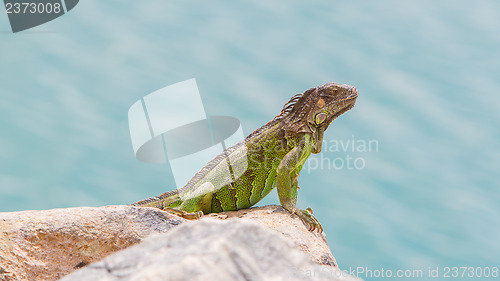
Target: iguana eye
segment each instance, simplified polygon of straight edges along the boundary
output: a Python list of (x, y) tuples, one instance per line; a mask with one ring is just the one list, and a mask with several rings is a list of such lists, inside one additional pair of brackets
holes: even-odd
[(315, 124), (319, 125), (320, 124), (326, 119), (327, 115), (325, 112), (321, 112), (317, 114), (316, 113), (314, 120)]

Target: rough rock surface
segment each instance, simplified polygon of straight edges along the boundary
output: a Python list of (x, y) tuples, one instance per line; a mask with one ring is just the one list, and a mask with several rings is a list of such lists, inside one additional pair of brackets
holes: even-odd
[(110, 254), (139, 242), (145, 237), (151, 234), (165, 232), (186, 220), (157, 209), (126, 206), (108, 206), (96, 208), (86, 207), (37, 211), (28, 211), (5, 213), (0, 213), (0, 280), (56, 280), (73, 271), (88, 264), (102, 259)]
[[(95, 208), (86, 207), (37, 211), (29, 211), (6, 213), (0, 213), (0, 281), (15, 280), (56, 280), (79, 268), (102, 259), (109, 255), (139, 242), (150, 234), (170, 232), (180, 224), (190, 225), (198, 222), (186, 220), (157, 209), (128, 206), (108, 206)], [(271, 205), (232, 212), (228, 212), (204, 216), (200, 221), (217, 219), (223, 222), (234, 222), (249, 220), (264, 226), (266, 230), (281, 237), (308, 255), (309, 259), (321, 265), (326, 265), (331, 269), (335, 269), (336, 263), (324, 238), (324, 234), (309, 232), (296, 216), (292, 216), (280, 206)], [(216, 236), (231, 238), (221, 233), (212, 233)]]
[(225, 221), (210, 218), (184, 224), (167, 233), (148, 238), (140, 244), (114, 254), (99, 262), (87, 266), (65, 277), (60, 281), (69, 281), (92, 280), (101, 281), (124, 280), (177, 280), (217, 280), (221, 281), (238, 280), (356, 280), (351, 277), (343, 275), (341, 271), (331, 266), (321, 266), (313, 262), (290, 241), (286, 239), (281, 235), (246, 219)]
[(281, 206), (273, 205), (258, 207), (229, 212), (224, 212), (216, 214), (210, 214), (204, 217), (217, 217), (223, 219), (240, 219), (242, 218), (249, 219), (258, 223), (281, 234), (285, 237), (294, 242), (295, 246), (306, 253), (313, 261), (323, 265), (338, 266), (326, 241), (326, 237), (324, 233), (312, 232), (308, 231), (302, 222), (297, 216), (293, 216)]

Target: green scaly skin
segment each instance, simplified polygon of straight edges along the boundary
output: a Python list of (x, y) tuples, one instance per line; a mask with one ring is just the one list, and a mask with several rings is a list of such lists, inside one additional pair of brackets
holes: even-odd
[(203, 214), (237, 210), (252, 207), (276, 187), (281, 205), (292, 214), (298, 215), (311, 231), (317, 229), (321, 232), (322, 226), (309, 209), (301, 211), (296, 205), (299, 174), (305, 162), (311, 153), (319, 153), (321, 149), (323, 134), (333, 120), (353, 107), (357, 96), (357, 90), (351, 86), (331, 83), (310, 89), (301, 94), (296, 95), (286, 104), (278, 116), (251, 134), (243, 141), (227, 149), (204, 167), (183, 187), (156, 197), (137, 202), (131, 205), (145, 207), (155, 207), (191, 219), (199, 218)]

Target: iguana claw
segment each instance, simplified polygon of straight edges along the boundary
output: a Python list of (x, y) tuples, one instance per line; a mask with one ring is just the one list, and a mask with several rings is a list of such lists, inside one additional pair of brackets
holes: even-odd
[(309, 231), (313, 231), (318, 230), (319, 233), (323, 232), (323, 230), (322, 226), (318, 220), (312, 215), (312, 209), (310, 208), (305, 209), (307, 210), (300, 210), (296, 213), (298, 216), (308, 228)]

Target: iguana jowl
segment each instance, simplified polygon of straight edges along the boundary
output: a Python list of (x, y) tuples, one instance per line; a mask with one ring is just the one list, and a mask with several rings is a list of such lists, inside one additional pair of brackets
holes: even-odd
[[(309, 210), (301, 210), (296, 207), (298, 183), (297, 179), (304, 163), (311, 153), (320, 153), (322, 144), (323, 134), (333, 120), (353, 107), (358, 95), (355, 87), (334, 83), (329, 83), (293, 96), (289, 102), (285, 104), (280, 114), (237, 144), (227, 149), (211, 161), (194, 176), (184, 187), (164, 193), (156, 197), (137, 202), (131, 205), (145, 207), (156, 207), (176, 214), (186, 218), (197, 218), (203, 214), (237, 210), (251, 207), (267, 195), (276, 186), (281, 205), (292, 214), (296, 214), (311, 230), (317, 229), (322, 232), (322, 226)], [(232, 171), (240, 169), (237, 178), (228, 174), (227, 163), (231, 164)]]

